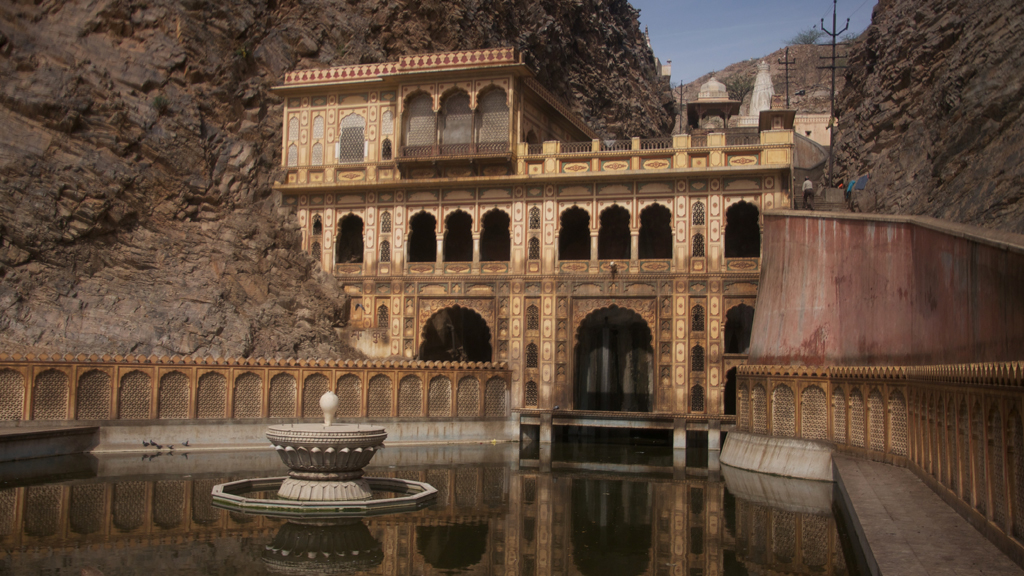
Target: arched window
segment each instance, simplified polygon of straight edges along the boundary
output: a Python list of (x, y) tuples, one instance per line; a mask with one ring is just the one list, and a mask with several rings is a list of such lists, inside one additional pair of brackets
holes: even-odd
[(380, 244), (380, 263), (389, 263), (391, 260), (391, 243), (387, 240), (383, 240)]
[(540, 142), (535, 132), (531, 129), (525, 136), (525, 141), (529, 144), (539, 144)]
[(559, 260), (589, 260), (591, 256), (590, 251), (590, 215), (581, 208), (574, 206), (562, 213), (561, 218), (559, 236)]
[(323, 146), (321, 143), (317, 143), (312, 146), (311, 165), (318, 166), (323, 164)]
[(761, 241), (759, 224), (758, 220), (759, 214), (757, 207), (750, 203), (742, 201), (730, 207), (726, 213), (726, 224), (724, 246), (726, 258), (755, 258), (760, 256)]
[(409, 222), (411, 231), (408, 244), (409, 262), (436, 262), (436, 220), (433, 215), (426, 212), (419, 212), (411, 218)]
[(702, 234), (698, 233), (693, 236), (692, 253), (692, 257), (704, 257), (705, 253), (704, 238)]
[(291, 144), (288, 148), (287, 164), (290, 168), (298, 165), (298, 149), (295, 144)]
[(340, 128), (338, 157), (336, 161), (340, 163), (353, 162), (363, 162), (365, 155), (365, 139), (364, 135), (365, 121), (363, 117), (356, 114), (350, 114), (343, 119)]
[(531, 343), (526, 346), (526, 368), (538, 368), (538, 348), (536, 344)]
[(324, 120), (323, 116), (317, 116), (314, 118), (313, 129), (313, 139), (320, 139), (324, 138)]
[(385, 305), (380, 305), (377, 310), (377, 320), (378, 328), (387, 328), (389, 323), (389, 308)]
[(392, 232), (392, 219), (390, 211), (384, 211), (381, 215), (381, 233), (387, 234)]
[(695, 226), (703, 226), (705, 223), (705, 207), (703, 203), (698, 201), (693, 205), (692, 220), (692, 224)]
[(312, 233), (314, 236), (318, 236), (322, 235), (322, 218), (318, 215), (313, 216), (313, 222)]
[(446, 98), (443, 105), (442, 128), (442, 139), (440, 143), (444, 146), (463, 145), (470, 144), (472, 140), (472, 112), (470, 108), (470, 99), (467, 93), (459, 92)]
[(404, 136), (406, 146), (414, 147), (427, 146), (432, 147), (436, 142), (436, 115), (433, 109), (432, 97), (427, 94), (421, 94), (408, 101), (406, 109), (406, 120)]
[(526, 319), (526, 330), (539, 330), (539, 308), (535, 305), (531, 305), (527, 308)]
[(529, 229), (534, 230), (540, 229), (541, 213), (540, 208), (535, 206), (530, 209), (529, 214)]
[(483, 218), (483, 228), (480, 240), (480, 261), (497, 261), (506, 262), (510, 260), (510, 248), (511, 244), (509, 228), (510, 220), (508, 215), (503, 211), (495, 209), (486, 213)]
[(381, 149), (381, 160), (391, 160), (393, 156), (392, 144), (390, 138), (384, 138), (382, 142)]
[(704, 389), (700, 384), (696, 384), (691, 388), (690, 395), (690, 408), (691, 412), (704, 412), (705, 408), (705, 401)]
[(630, 244), (631, 240), (630, 229), (630, 216), (627, 210), (617, 205), (612, 205), (600, 214), (600, 227), (598, 237), (598, 258), (603, 260), (608, 259), (630, 259)]
[(389, 110), (383, 112), (381, 118), (381, 133), (384, 135), (392, 135), (394, 131), (393, 113)]
[(446, 220), (446, 228), (443, 245), (443, 258), (445, 262), (470, 262), (473, 258), (472, 219), (470, 215), (460, 210), (456, 210), (449, 215)]
[(704, 331), (705, 327), (705, 317), (704, 308), (698, 304), (691, 308), (691, 331), (699, 332), (700, 331)]
[(361, 218), (353, 214), (348, 214), (339, 221), (339, 230), (336, 253), (336, 263), (362, 263), (363, 259), (363, 222)]
[(297, 117), (292, 117), (289, 122), (289, 133), (288, 140), (294, 141), (299, 139), (299, 121)]
[(540, 242), (538, 238), (534, 237), (529, 239), (529, 254), (528, 256), (530, 260), (540, 260)]
[(493, 89), (479, 98), (477, 110), (478, 117), (477, 128), (477, 135), (478, 151), (485, 152), (507, 152), (509, 139), (509, 110), (505, 91), (500, 89)]
[(696, 344), (691, 351), (691, 371), (696, 372), (703, 372), (705, 368), (705, 352), (702, 346)]
[(672, 255), (672, 249), (673, 243), (671, 227), (671, 213), (664, 205), (654, 204), (644, 209), (640, 214), (640, 226), (638, 242), (638, 259), (670, 259)]

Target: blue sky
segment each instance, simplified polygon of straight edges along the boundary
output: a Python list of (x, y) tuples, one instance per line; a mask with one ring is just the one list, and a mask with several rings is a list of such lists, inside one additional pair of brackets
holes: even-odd
[[(653, 49), (662, 62), (672, 59), (672, 83), (689, 82), (709, 72), (721, 69), (738, 61), (764, 56), (784, 46), (785, 41), (805, 29), (818, 25), (821, 18), (826, 18), (826, 28), (831, 28), (833, 0), (629, 0), (632, 5), (640, 10), (640, 25), (648, 27)], [(849, 31), (860, 34), (870, 23), (870, 15), (877, 0), (839, 0), (837, 26), (841, 30), (848, 16), (850, 20)]]

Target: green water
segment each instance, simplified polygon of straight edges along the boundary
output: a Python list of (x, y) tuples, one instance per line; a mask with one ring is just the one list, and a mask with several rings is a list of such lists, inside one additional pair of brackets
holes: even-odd
[(286, 471), (271, 450), (230, 453), (83, 456), (0, 467), (0, 574), (62, 575), (181, 574), (363, 574), (388, 575), (472, 574), (535, 575), (684, 575), (794, 573), (851, 574), (830, 505), (831, 485), (776, 484), (762, 491), (762, 478), (721, 468), (706, 451), (690, 450), (685, 455), (664, 447), (562, 443), (543, 450), (535, 445), (522, 451), (512, 444), (385, 449), (367, 469), (367, 474), (425, 481), (439, 489), (438, 503), (421, 511), (330, 525), (309, 525), (224, 511), (211, 506), (210, 491), (214, 485), (234, 479), (285, 475)]

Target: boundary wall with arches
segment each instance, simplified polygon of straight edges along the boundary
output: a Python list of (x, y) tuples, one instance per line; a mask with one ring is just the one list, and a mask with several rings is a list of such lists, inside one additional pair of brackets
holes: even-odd
[[(514, 431), (509, 425), (509, 371), (506, 365), (487, 362), (360, 361), (132, 356), (0, 354), (0, 428), (60, 427), (84, 424), (100, 426), (100, 449), (140, 448), (141, 440), (159, 437), (162, 443), (178, 443), (190, 436), (196, 448), (238, 444), (261, 444), (268, 421), (322, 420), (319, 398), (329, 389), (339, 395), (341, 403), (335, 417), (340, 421), (371, 421), (385, 425), (391, 441), (472, 441), (514, 438)], [(175, 439), (167, 439), (167, 426), (187, 427), (174, 432)]]
[(1024, 557), (1024, 362), (898, 367), (835, 367), (741, 366), (738, 371), (736, 431), (770, 436), (821, 441), (835, 446), (836, 451), (909, 468), (976, 527), (1014, 558)]

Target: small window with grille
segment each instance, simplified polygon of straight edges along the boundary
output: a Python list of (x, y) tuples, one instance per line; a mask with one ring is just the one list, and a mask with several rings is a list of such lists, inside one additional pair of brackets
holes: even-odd
[(391, 233), (392, 229), (392, 219), (390, 211), (384, 211), (381, 216), (381, 233)]
[(529, 260), (540, 260), (540, 243), (538, 238), (534, 237), (529, 240)]
[(705, 247), (704, 238), (702, 234), (698, 233), (693, 236), (692, 251), (692, 257), (705, 257)]
[(391, 160), (393, 156), (392, 144), (390, 138), (384, 138), (381, 147), (381, 160)]
[(509, 111), (507, 103), (507, 97), (505, 91), (500, 89), (493, 89), (481, 97), (478, 105), (477, 142), (493, 148), (497, 150), (507, 146), (509, 137)]
[(382, 125), (381, 133), (385, 135), (392, 135), (394, 132), (393, 114), (389, 109), (382, 114), (381, 127)]
[(299, 121), (297, 117), (292, 117), (289, 122), (289, 135), (288, 139), (291, 141), (299, 140)]
[(703, 372), (705, 368), (705, 352), (702, 346), (696, 344), (691, 351), (691, 371), (696, 372)]
[(298, 150), (296, 145), (294, 143), (288, 147), (288, 152), (287, 163), (289, 167), (297, 166), (298, 162)]
[(691, 312), (691, 331), (699, 332), (705, 330), (705, 312), (703, 307), (699, 304), (692, 307)]
[(538, 404), (538, 387), (537, 383), (533, 381), (529, 381), (526, 385), (525, 390), (525, 405), (531, 407), (536, 407)]
[(380, 262), (385, 263), (389, 263), (391, 260), (391, 250), (390, 241), (385, 240), (380, 243)]
[(539, 330), (539, 308), (535, 305), (531, 305), (527, 308), (526, 321), (526, 326), (527, 330)]
[(534, 230), (540, 229), (540, 225), (541, 215), (539, 207), (531, 207), (529, 214), (529, 229)]
[(704, 412), (704, 388), (698, 384), (691, 387), (690, 400), (690, 408), (692, 412)]
[(378, 307), (377, 313), (378, 327), (381, 328), (387, 328), (389, 323), (389, 310), (386, 305), (382, 305)]
[(324, 119), (322, 116), (318, 116), (314, 119), (313, 130), (313, 139), (322, 139), (324, 136)]
[(312, 156), (311, 161), (312, 165), (323, 165), (323, 145), (320, 143), (315, 143), (312, 148)]
[(531, 343), (527, 345), (526, 352), (526, 368), (538, 368), (538, 349), (537, 344)]
[(407, 146), (433, 146), (436, 142), (436, 115), (433, 109), (432, 97), (427, 94), (422, 94), (410, 100), (406, 110), (406, 120), (405, 141)]
[(320, 242), (313, 242), (310, 252), (311, 257), (318, 262), (321, 261), (322, 255), (322, 248)]
[(692, 220), (692, 224), (696, 226), (701, 226), (705, 225), (705, 208), (703, 202), (696, 202), (693, 206)]
[(463, 92), (449, 96), (445, 101), (444, 106), (442, 137), (442, 145), (467, 144), (471, 143), (472, 117), (472, 112), (469, 106), (469, 96)]
[(313, 221), (312, 234), (315, 236), (322, 236), (322, 218), (318, 215), (313, 216)]

